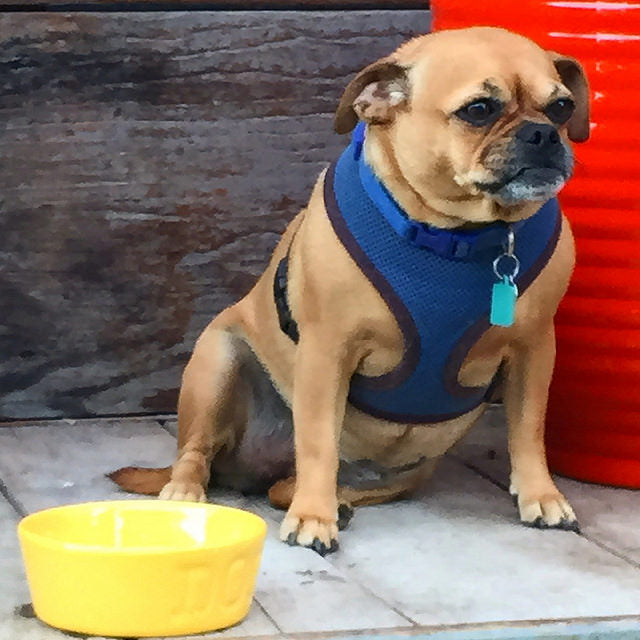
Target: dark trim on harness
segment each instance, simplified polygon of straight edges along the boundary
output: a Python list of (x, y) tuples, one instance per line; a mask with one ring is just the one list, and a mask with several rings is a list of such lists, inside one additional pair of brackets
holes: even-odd
[(297, 324), (292, 315), (289, 304), (287, 288), (288, 276), (288, 262), (289, 256), (288, 252), (283, 259), (279, 263), (274, 277), (273, 292), (280, 328), (294, 343), (298, 343), (299, 339), (299, 333)]
[(351, 379), (370, 388), (381, 389), (388, 389), (396, 387), (412, 373), (420, 359), (421, 347), (421, 339), (413, 318), (404, 303), (393, 288), (377, 269), (351, 233), (340, 211), (333, 188), (335, 171), (337, 163), (333, 163), (327, 171), (324, 181), (324, 199), (326, 211), (337, 236), (360, 269), (378, 291), (398, 322), (403, 335), (405, 355), (400, 364), (391, 371), (380, 376), (370, 377), (355, 374)]

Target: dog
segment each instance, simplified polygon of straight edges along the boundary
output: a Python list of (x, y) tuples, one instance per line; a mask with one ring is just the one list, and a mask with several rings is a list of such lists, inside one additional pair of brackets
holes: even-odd
[(430, 476), (438, 459), (467, 432), (493, 398), (501, 396), (506, 409), (511, 470), (510, 487), (524, 525), (578, 530), (576, 516), (548, 473), (544, 443), (545, 411), (555, 355), (554, 316), (575, 265), (571, 228), (554, 198), (573, 172), (572, 142), (585, 141), (589, 135), (589, 89), (583, 69), (577, 60), (544, 50), (527, 38), (498, 28), (476, 27), (421, 35), (364, 69), (347, 85), (335, 113), (335, 132), (353, 136), (339, 160), (321, 173), (307, 204), (285, 230), (267, 268), (246, 297), (220, 313), (201, 334), (183, 376), (178, 405), (178, 454), (171, 469), (124, 468), (110, 475), (124, 489), (175, 500), (204, 501), (209, 481), (249, 491), (268, 484), (271, 503), (287, 510), (280, 529), (281, 540), (326, 554), (338, 548), (338, 524), (346, 524), (353, 506), (384, 502), (409, 494)]

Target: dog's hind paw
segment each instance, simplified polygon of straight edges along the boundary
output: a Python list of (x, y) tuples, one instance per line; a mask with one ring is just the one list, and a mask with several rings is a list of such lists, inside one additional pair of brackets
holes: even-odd
[(339, 547), (338, 542), (338, 528), (335, 521), (327, 522), (312, 518), (308, 519), (301, 519), (292, 515), (286, 515), (283, 521), (280, 530), (280, 539), (288, 544), (292, 546), (298, 545), (312, 549), (322, 556), (337, 551)]
[(345, 530), (349, 525), (353, 517), (354, 513), (354, 509), (349, 504), (345, 503), (340, 503), (338, 507), (337, 516), (337, 526), (339, 531)]
[(159, 499), (164, 500), (199, 502), (207, 502), (207, 497), (205, 491), (201, 484), (175, 481), (171, 481), (164, 486), (159, 495)]

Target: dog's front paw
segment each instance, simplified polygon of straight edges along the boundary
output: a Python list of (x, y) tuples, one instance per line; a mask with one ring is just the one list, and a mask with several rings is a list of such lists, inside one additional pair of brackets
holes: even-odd
[(338, 550), (338, 527), (336, 521), (324, 521), (316, 518), (298, 517), (288, 512), (281, 525), (280, 532), (280, 539), (290, 545), (298, 545), (310, 548), (317, 552), (321, 557)]
[(520, 516), (521, 522), (527, 526), (538, 528), (552, 528), (573, 531), (579, 533), (580, 529), (576, 516), (572, 508), (564, 496), (556, 490), (547, 492), (540, 495), (531, 495), (521, 491), (516, 493), (512, 487), (511, 491), (518, 507)]
[(185, 501), (198, 502), (206, 502), (206, 493), (201, 484), (190, 482), (171, 481), (164, 486), (158, 497), (163, 500)]

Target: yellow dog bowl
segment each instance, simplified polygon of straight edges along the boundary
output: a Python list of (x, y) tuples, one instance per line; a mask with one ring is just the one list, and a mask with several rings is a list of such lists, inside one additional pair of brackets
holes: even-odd
[(17, 527), (35, 614), (44, 622), (61, 629), (88, 634), (118, 636), (160, 636), (199, 633), (233, 625), (245, 617), (251, 604), (266, 532), (266, 524), (260, 517), (244, 511), (216, 505), (152, 500), (131, 500), (71, 505), (41, 511), (25, 517)]

